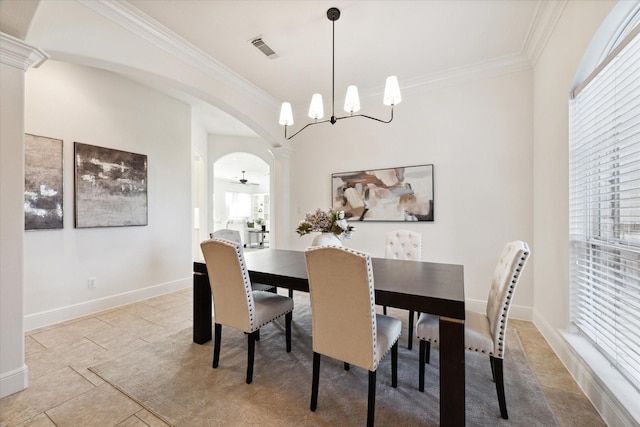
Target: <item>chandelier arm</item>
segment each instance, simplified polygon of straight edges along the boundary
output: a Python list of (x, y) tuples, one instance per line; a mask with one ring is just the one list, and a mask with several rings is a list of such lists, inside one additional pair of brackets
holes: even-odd
[(370, 116), (362, 114), (358, 114), (340, 117), (335, 118), (336, 122), (338, 120), (351, 118), (354, 117), (362, 117), (370, 119), (384, 123), (390, 123), (393, 119), (393, 106), (391, 106), (391, 114), (390, 119), (385, 121), (385, 120), (380, 119)]
[(326, 120), (313, 122), (307, 124), (292, 135), (288, 137), (287, 136), (287, 130), (288, 126), (285, 126), (285, 139), (288, 140), (292, 139), (294, 137), (308, 127), (314, 125), (323, 123), (330, 122), (330, 118)]

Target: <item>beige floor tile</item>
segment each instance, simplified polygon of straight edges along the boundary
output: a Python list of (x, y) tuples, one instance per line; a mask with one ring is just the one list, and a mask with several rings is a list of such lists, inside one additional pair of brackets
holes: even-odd
[(146, 409), (143, 409), (136, 413), (136, 416), (145, 422), (148, 426), (153, 427), (165, 427), (170, 425), (166, 423), (159, 418), (154, 415)]
[(111, 327), (111, 325), (94, 317), (90, 318), (84, 318), (79, 320), (75, 320), (69, 321), (64, 323), (64, 326), (69, 330), (80, 335), (85, 336), (100, 330)]
[(583, 427), (600, 427), (606, 425), (589, 400), (583, 394), (571, 393), (551, 387), (542, 387), (545, 395), (560, 425), (568, 427), (578, 426)]
[(25, 355), (26, 362), (29, 369), (29, 376), (30, 380), (40, 377), (54, 370), (60, 369), (64, 367), (85, 362), (84, 366), (90, 366), (91, 360), (99, 360), (106, 355), (106, 350), (85, 338), (66, 346), (58, 346), (31, 354)]
[(148, 425), (135, 415), (132, 415), (120, 423), (119, 423), (114, 427), (148, 427)]
[(16, 427), (55, 427), (55, 424), (51, 420), (44, 412), (38, 415), (23, 423), (18, 424)]
[(104, 329), (89, 335), (86, 338), (107, 350), (114, 356), (127, 353), (147, 343), (136, 336), (132, 336), (126, 333), (126, 327), (111, 326), (107, 329)]
[(66, 401), (95, 388), (91, 383), (69, 367), (64, 368), (54, 371), (30, 381), (29, 388), (0, 400), (0, 423), (4, 422), (8, 425), (14, 425), (31, 419), (41, 413)]
[(25, 339), (25, 355), (28, 354), (32, 354), (36, 352), (41, 351), (46, 349), (46, 347), (41, 344), (34, 339), (30, 336), (26, 336)]
[(105, 383), (105, 381), (97, 375), (91, 371), (90, 371), (88, 367), (77, 367), (71, 366), (71, 368), (81, 375), (95, 386), (99, 386)]
[(95, 426), (114, 426), (130, 417), (141, 409), (139, 405), (111, 386), (105, 383), (105, 384), (76, 397), (46, 411), (46, 413), (58, 427)]
[(115, 320), (113, 324), (119, 328), (122, 332), (122, 333), (132, 337), (141, 339), (147, 341), (145, 338), (153, 334), (161, 332), (164, 328), (159, 325), (142, 318), (133, 318), (123, 322)]
[(177, 323), (190, 320), (192, 317), (192, 304), (182, 304), (159, 312), (149, 316), (145, 316), (144, 319), (165, 327), (169, 327)]
[(46, 348), (51, 349), (58, 346), (64, 346), (81, 341), (84, 337), (83, 335), (66, 328), (65, 326), (61, 324), (57, 327), (45, 331), (30, 335), (35, 340)]

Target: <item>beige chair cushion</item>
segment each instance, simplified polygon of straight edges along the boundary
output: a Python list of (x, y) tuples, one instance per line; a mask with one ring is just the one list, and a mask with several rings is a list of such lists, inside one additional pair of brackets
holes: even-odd
[(420, 261), (422, 258), (422, 235), (416, 232), (407, 230), (397, 230), (386, 233), (385, 256), (387, 258), (394, 259)]
[(264, 291), (253, 291), (253, 297), (255, 306), (254, 329), (255, 331), (273, 320), (293, 310), (293, 299), (273, 293)]
[(391, 317), (376, 314), (373, 281), (373, 271), (369, 255), (349, 249), (335, 246), (310, 247), (305, 253), (309, 280), (312, 321), (313, 351), (323, 354), (371, 371), (375, 371), (380, 361), (398, 339), (401, 331), (401, 321)]
[[(486, 316), (482, 313), (465, 311), (465, 349), (486, 353), (490, 355), (494, 354), (493, 340), (490, 333), (489, 322)], [(416, 335), (419, 339), (436, 343), (439, 342), (439, 318), (438, 316), (425, 313), (421, 313), (416, 326)]]
[(248, 272), (244, 259), (244, 255), (240, 244), (222, 239), (211, 239), (201, 243), (201, 248), (205, 258), (211, 289), (214, 307), (215, 322), (223, 325), (232, 327), (248, 333), (253, 332), (272, 320), (293, 310), (293, 299), (273, 293), (252, 290)]
[[(527, 243), (520, 241), (506, 243), (494, 272), (487, 304), (486, 314), (465, 310), (465, 347), (470, 350), (486, 353), (495, 357), (504, 358), (505, 342), (505, 336), (511, 300), (522, 271), (528, 259), (530, 252)], [(418, 320), (416, 327), (416, 334), (419, 339), (434, 342), (438, 341), (439, 334), (438, 317), (433, 315), (423, 313)]]

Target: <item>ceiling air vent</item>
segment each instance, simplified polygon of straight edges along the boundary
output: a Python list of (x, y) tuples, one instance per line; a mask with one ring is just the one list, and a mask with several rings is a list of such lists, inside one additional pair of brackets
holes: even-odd
[(251, 43), (270, 59), (274, 59), (278, 57), (278, 55), (265, 43), (264, 42), (261, 37), (258, 37), (251, 40)]

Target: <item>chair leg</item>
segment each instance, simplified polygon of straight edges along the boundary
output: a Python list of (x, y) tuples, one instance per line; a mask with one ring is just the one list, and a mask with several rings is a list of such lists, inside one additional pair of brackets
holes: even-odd
[(383, 306), (383, 314), (386, 315), (387, 315), (387, 306)]
[(217, 369), (219, 362), (220, 349), (221, 339), (221, 324), (215, 322), (215, 324), (214, 350), (212, 367)]
[(393, 388), (397, 388), (397, 371), (398, 349), (398, 341), (396, 341), (392, 347), (391, 351), (392, 379), (392, 386)]
[(350, 369), (350, 364), (346, 362), (342, 362), (344, 363), (344, 369), (345, 371), (349, 371)]
[(426, 341), (426, 352), (425, 363), (430, 364), (430, 341)]
[(419, 349), (419, 391), (424, 393), (424, 383), (425, 367), (426, 349), (429, 342), (424, 340), (420, 340)]
[(495, 368), (494, 359), (491, 355), (490, 357), (490, 363), (492, 375), (492, 378), (493, 382), (496, 382), (495, 372)]
[(248, 355), (247, 366), (246, 383), (251, 385), (253, 374), (254, 357), (255, 351), (256, 332), (248, 333)]
[(292, 316), (292, 312), (290, 312), (285, 315), (286, 333), (286, 350), (287, 352), (291, 352), (291, 328)]
[(255, 331), (255, 341), (260, 341), (260, 330), (256, 330), (258, 331)]
[(318, 393), (319, 384), (320, 362), (321, 356), (318, 352), (313, 352), (313, 366), (312, 387), (311, 402), (310, 407), (311, 411), (315, 411), (317, 407)]
[(507, 411), (505, 394), (503, 376), (503, 359), (491, 356), (492, 361), (492, 365), (495, 367), (496, 387), (499, 402), (500, 412), (503, 419), (508, 419), (508, 415)]
[(376, 371), (369, 371), (368, 401), (367, 422), (367, 427), (373, 427), (374, 425), (375, 404), (376, 386)]
[(293, 298), (293, 291), (294, 290), (290, 289), (288, 291), (288, 296), (289, 298)]
[(412, 345), (414, 326), (414, 311), (410, 309), (409, 313), (408, 330), (408, 349), (412, 351)]

